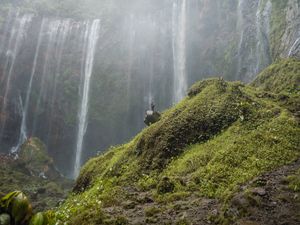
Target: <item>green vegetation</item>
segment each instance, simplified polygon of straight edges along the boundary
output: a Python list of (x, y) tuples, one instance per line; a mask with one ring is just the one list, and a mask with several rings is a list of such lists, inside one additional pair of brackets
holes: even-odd
[(300, 81), (300, 61), (296, 59), (286, 59), (279, 61), (270, 66), (261, 73), (255, 80), (251, 85), (260, 89), (260, 90), (277, 93), (295, 94), (299, 94), (300, 89), (299, 85)]
[[(131, 187), (151, 193), (157, 203), (170, 204), (174, 201), (187, 198), (193, 194), (199, 196), (216, 198), (223, 201), (231, 197), (240, 185), (263, 173), (270, 171), (295, 160), (300, 156), (299, 148), (300, 142), (298, 136), (300, 132), (298, 117), (284, 101), (279, 100), (283, 94), (294, 99), (299, 99), (299, 92), (296, 87), (296, 83), (299, 79), (299, 61), (291, 59), (281, 61), (265, 70), (253, 84), (246, 86), (237, 82), (226, 82), (221, 79), (212, 79), (203, 81), (196, 84), (190, 89), (189, 96), (176, 106), (163, 113), (161, 120), (143, 131), (128, 144), (109, 149), (106, 153), (91, 160), (84, 166), (74, 188), (74, 193), (55, 213), (55, 220), (68, 221), (72, 224), (96, 224), (100, 221), (105, 224), (114, 224), (113, 219), (102, 210), (112, 206), (118, 206), (131, 197), (127, 187)], [(156, 208), (150, 208), (145, 210), (148, 216), (157, 214)], [(292, 179), (291, 185), (298, 185), (297, 180)]]
[(55, 207), (60, 200), (66, 197), (68, 192), (72, 184), (72, 182), (65, 179), (55, 170), (52, 159), (48, 155), (44, 145), (38, 138), (30, 138), (27, 142), (23, 144), (19, 153), (19, 158), (16, 160), (8, 156), (0, 155), (0, 193), (4, 193), (8, 193), (12, 191), (19, 190), (26, 194), (31, 201), (33, 209), (36, 211), (43, 211)]
[[(107, 152), (89, 161), (83, 168), (74, 188), (74, 191), (63, 204), (53, 211), (28, 217), (34, 224), (65, 222), (72, 225), (97, 224), (129, 224), (128, 215), (120, 213), (113, 215), (107, 213), (107, 209), (121, 206), (128, 210), (133, 209), (142, 202), (146, 204), (142, 211), (148, 223), (156, 223), (163, 210), (176, 210), (187, 207), (179, 203), (188, 199), (199, 198), (215, 198), (223, 204), (226, 212), (226, 204), (238, 191), (241, 185), (264, 173), (293, 162), (300, 157), (299, 122), (298, 108), (299, 96), (298, 84), (300, 62), (294, 59), (280, 61), (263, 71), (251, 85), (245, 85), (239, 82), (226, 82), (220, 78), (201, 81), (192, 86), (186, 98), (177, 105), (163, 113), (160, 121), (145, 129), (127, 144), (110, 148)], [(62, 196), (62, 187), (54, 182), (42, 181), (38, 178), (31, 178), (20, 171), (26, 169), (27, 173), (37, 174), (41, 171), (46, 172), (44, 165), (51, 167), (53, 161), (47, 156), (44, 146), (38, 139), (32, 138), (23, 145), (18, 162), (13, 164), (15, 169), (8, 168), (13, 165), (9, 163), (1, 165), (2, 178), (0, 185), (2, 192), (9, 192), (2, 184), (8, 184), (12, 176), (22, 183), (31, 179), (31, 184), (24, 191), (28, 193), (48, 193), (43, 199), (53, 204), (48, 196)], [(295, 175), (287, 177), (288, 188), (294, 192), (299, 192), (299, 170)], [(208, 215), (211, 220), (224, 222), (235, 220), (224, 215)], [(260, 203), (252, 192), (246, 192), (245, 197), (251, 206)], [(10, 197), (6, 197), (2, 202), (3, 219), (7, 219), (8, 208), (4, 205)], [(189, 224), (184, 215), (176, 218), (177, 224)], [(12, 219), (24, 220), (24, 214), (15, 213)], [(11, 183), (7, 189), (18, 189), (22, 185)], [(139, 197), (139, 192), (150, 196), (150, 200), (146, 197)], [(34, 182), (39, 182), (42, 186), (37, 187)]]
[(288, 176), (287, 181), (288, 179), (289, 187), (290, 189), (295, 192), (300, 192), (300, 169), (298, 169), (298, 170), (294, 175)]

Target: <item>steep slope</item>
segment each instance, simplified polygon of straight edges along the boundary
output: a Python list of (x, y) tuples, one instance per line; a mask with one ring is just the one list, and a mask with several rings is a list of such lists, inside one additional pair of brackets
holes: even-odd
[[(83, 168), (74, 188), (74, 194), (61, 206), (56, 211), (55, 220), (67, 221), (71, 224), (143, 224), (147, 223), (166, 224), (181, 224), (232, 223), (249, 214), (241, 213), (238, 208), (235, 213), (229, 210), (235, 209), (231, 199), (239, 193), (241, 185), (267, 172), (275, 170), (300, 158), (299, 121), (299, 92), (300, 62), (293, 59), (278, 62), (263, 71), (250, 86), (237, 82), (226, 82), (220, 78), (202, 81), (194, 85), (189, 92), (189, 96), (177, 105), (163, 113), (161, 120), (143, 131), (128, 144), (111, 148), (105, 153), (89, 161)], [(288, 191), (298, 193), (299, 171), (300, 166), (297, 162), (283, 177), (290, 175), (290, 181), (284, 183)], [(287, 207), (299, 207), (296, 197)], [(297, 224), (300, 220), (296, 215), (292, 215), (294, 220), (287, 224)], [(244, 202), (250, 201), (249, 208), (254, 207), (248, 197)], [(265, 194), (256, 190), (248, 193)], [(266, 221), (262, 224), (273, 224)], [(280, 182), (279, 177), (275, 183)]]

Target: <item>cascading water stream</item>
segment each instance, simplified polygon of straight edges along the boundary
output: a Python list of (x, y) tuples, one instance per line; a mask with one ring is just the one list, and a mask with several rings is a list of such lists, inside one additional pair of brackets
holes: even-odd
[(186, 61), (186, 17), (187, 19), (186, 10), (186, 0), (182, 0), (181, 3), (175, 2), (173, 3), (172, 22), (172, 34), (173, 56), (174, 80), (174, 87), (173, 98), (174, 104), (178, 102), (186, 95), (187, 87)]
[(149, 30), (151, 34), (150, 39), (149, 47), (147, 48), (152, 49), (148, 51), (149, 55), (147, 57), (149, 65), (149, 70), (148, 68), (149, 74), (147, 77), (148, 79), (147, 102), (147, 107), (151, 108), (151, 104), (154, 103), (154, 84), (155, 56), (155, 47), (157, 43), (156, 41), (157, 26), (153, 18), (149, 17), (148, 19), (149, 25)]
[(150, 60), (150, 72), (149, 70), (150, 74), (149, 80), (148, 93), (148, 98), (147, 96), (148, 101), (148, 105), (149, 109), (151, 108), (151, 104), (154, 102), (153, 89), (153, 84), (154, 68), (154, 55), (153, 52)]
[(85, 56), (84, 71), (84, 76), (82, 93), (81, 97), (82, 97), (78, 115), (78, 131), (77, 136), (76, 153), (74, 169), (74, 177), (78, 176), (81, 164), (82, 152), (84, 137), (86, 132), (87, 126), (88, 107), (89, 101), (89, 97), (90, 81), (92, 74), (93, 70), (94, 58), (96, 47), (99, 36), (100, 20), (94, 20), (88, 29), (86, 30), (84, 46), (87, 46), (84, 52)]
[[(136, 35), (136, 32), (134, 24), (135, 20), (134, 16), (132, 15), (130, 15), (129, 24), (129, 38), (128, 42), (129, 49), (128, 66), (126, 74), (127, 76), (127, 89), (128, 99), (130, 95), (131, 85), (132, 76), (133, 58), (133, 52)], [(130, 105), (129, 103), (128, 106)]]
[[(36, 105), (36, 109), (38, 110), (42, 108), (42, 103), (45, 98), (47, 91), (47, 86), (49, 85), (47, 82), (47, 76), (50, 65), (51, 54), (53, 50), (55, 47), (55, 41), (57, 37), (59, 28), (60, 22), (59, 20), (53, 20), (55, 21), (46, 22), (48, 23), (47, 28), (47, 35), (48, 37), (46, 51), (44, 61), (43, 70), (40, 79), (40, 87), (39, 91)], [(35, 114), (33, 124), (33, 133), (35, 133), (37, 126), (37, 124), (38, 112), (35, 112)]]
[[(6, 54), (7, 60), (6, 58), (6, 63), (4, 69), (4, 73), (5, 75), (1, 81), (1, 83), (6, 80), (4, 88), (4, 94), (2, 106), (1, 114), (5, 114), (7, 105), (8, 97), (10, 89), (11, 81), (15, 66), (16, 59), (24, 37), (26, 34), (26, 32), (32, 19), (33, 15), (29, 14), (26, 14), (19, 18), (19, 13), (17, 10), (16, 17), (17, 17), (14, 23), (10, 37), (8, 45), (8, 49)], [(2, 125), (1, 130), (1, 135), (2, 137), (5, 127), (5, 121)]]
[(244, 0), (240, 0), (238, 1), (237, 14), (237, 30), (240, 30), (240, 37), (238, 45), (238, 52), (237, 63), (236, 78), (238, 78), (240, 76), (242, 64), (241, 53), (242, 46), (244, 38), (244, 30), (242, 28), (244, 21), (243, 14), (242, 12)]
[(55, 43), (56, 42), (57, 43), (55, 47), (56, 47), (54, 54), (56, 60), (56, 64), (54, 74), (52, 93), (50, 104), (51, 110), (50, 108), (50, 113), (48, 133), (48, 142), (49, 140), (49, 135), (51, 134), (53, 122), (52, 121), (55, 108), (55, 100), (56, 102), (58, 96), (57, 93), (57, 87), (58, 81), (60, 74), (63, 51), (64, 49), (66, 40), (68, 35), (71, 28), (71, 21), (69, 20), (65, 20), (60, 23), (60, 29), (59, 27), (58, 32)]
[[(9, 67), (8, 72), (6, 77), (7, 81), (6, 81), (4, 98), (3, 109), (5, 112), (7, 101), (7, 99), (10, 88), (11, 77), (12, 77), (15, 65), (15, 63), (18, 53), (18, 51), (21, 45), (22, 40), (25, 35), (29, 23), (31, 22), (33, 15), (30, 15), (26, 14), (20, 19), (18, 31), (17, 31), (15, 43), (11, 54), (12, 60), (11, 58), (11, 63)], [(13, 32), (12, 37), (14, 34)]]
[[(54, 83), (54, 95), (55, 93), (56, 95), (57, 80), (60, 74), (61, 63), (62, 59), (62, 55), (67, 36), (71, 27), (70, 26), (70, 20), (66, 20), (61, 23), (61, 27), (58, 34), (57, 41), (58, 44), (57, 45), (55, 53), (55, 57), (57, 61), (56, 64), (55, 74)], [(55, 99), (55, 95), (52, 98), (52, 102), (54, 97)]]
[(45, 22), (43, 19), (41, 26), (36, 49), (33, 63), (32, 70), (29, 83), (27, 90), (25, 104), (23, 108), (22, 106), (23, 111), (22, 112), (22, 118), (20, 130), (19, 139), (17, 145), (12, 148), (10, 152), (12, 153), (16, 153), (27, 138), (27, 118), (30, 100), (30, 95), (31, 97), (33, 79), (36, 72), (37, 62), (40, 50), (41, 43), (44, 29)]
[(237, 17), (237, 34), (239, 34), (239, 39), (236, 70), (236, 75), (235, 79), (240, 80), (244, 80), (250, 82), (254, 77), (258, 73), (264, 68), (270, 64), (272, 60), (271, 58), (270, 49), (269, 37), (270, 31), (270, 24), (272, 8), (272, 4), (270, 0), (266, 1), (260, 0), (238, 0)]
[(291, 47), (288, 54), (288, 57), (292, 57), (294, 53), (294, 51), (298, 49), (299, 47), (300, 49), (300, 38), (299, 36)]

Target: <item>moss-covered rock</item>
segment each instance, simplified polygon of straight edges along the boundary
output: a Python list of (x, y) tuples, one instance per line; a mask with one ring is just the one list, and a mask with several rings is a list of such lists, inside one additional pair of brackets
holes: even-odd
[(15, 190), (19, 190), (26, 194), (31, 200), (33, 209), (37, 211), (42, 211), (56, 206), (61, 200), (65, 198), (68, 192), (71, 188), (73, 182), (68, 180), (60, 175), (54, 167), (53, 160), (48, 155), (44, 145), (41, 141), (36, 138), (31, 138), (23, 144), (19, 154), (19, 159), (8, 155), (0, 155), (0, 194), (0, 198), (4, 197), (5, 195), (1, 193), (8, 193)]
[(276, 93), (286, 93), (290, 94), (294, 93), (296, 94), (300, 92), (300, 86), (299, 88), (300, 80), (300, 61), (296, 59), (284, 59), (275, 63), (266, 69), (253, 81), (251, 85), (265, 91)]
[[(136, 194), (146, 191), (153, 194), (155, 203), (148, 204), (166, 205), (188, 198), (192, 199), (196, 196), (208, 197), (224, 202), (237, 191), (240, 185), (262, 174), (292, 162), (300, 157), (299, 126), (295, 112), (290, 108), (288, 102), (281, 99), (283, 94), (289, 99), (299, 100), (299, 93), (297, 89), (299, 62), (292, 59), (279, 62), (269, 68), (251, 85), (244, 85), (238, 82), (226, 82), (219, 78), (202, 81), (194, 85), (185, 99), (177, 105), (163, 113), (161, 120), (144, 130), (127, 144), (109, 149), (106, 153), (92, 159), (84, 166), (76, 183), (73, 194), (57, 211), (55, 220), (68, 221), (89, 221), (91, 225), (99, 221), (113, 221), (114, 214), (104, 208), (109, 207), (114, 208), (129, 200), (134, 200)], [(248, 196), (251, 201), (261, 196), (252, 194)], [(99, 209), (97, 213), (89, 209)], [(155, 218), (156, 224), (160, 220)], [(223, 221), (229, 221), (225, 217)]]
[(174, 108), (164, 113), (161, 120), (156, 124), (145, 130), (141, 135), (137, 143), (136, 148), (141, 157), (142, 167), (146, 169), (163, 169), (170, 161), (174, 157), (180, 155), (187, 146), (194, 143), (199, 143), (207, 140), (216, 135), (228, 127), (242, 116), (247, 117), (248, 105), (252, 103), (247, 98), (240, 90), (241, 87), (239, 83), (226, 83), (219, 79), (211, 79), (211, 80), (200, 82), (197, 86), (193, 86), (193, 90), (198, 90), (199, 94), (185, 99)]
[(60, 178), (60, 174), (56, 170), (53, 163), (53, 159), (49, 157), (45, 145), (37, 138), (29, 138), (22, 146), (20, 151), (18, 154), (19, 157), (17, 163), (18, 163), (23, 166), (28, 171), (30, 175), (36, 176), (40, 176), (44, 178), (48, 177), (52, 179)]
[[(255, 80), (251, 85), (260, 89), (268, 93), (264, 93), (265, 97), (267, 94), (269, 98), (273, 98), (275, 102), (276, 101), (282, 106), (286, 108), (294, 114), (300, 122), (300, 100), (299, 96), (300, 90), (300, 61), (296, 59), (284, 59), (275, 63), (262, 72)], [(275, 93), (277, 95), (272, 95), (271, 93)]]

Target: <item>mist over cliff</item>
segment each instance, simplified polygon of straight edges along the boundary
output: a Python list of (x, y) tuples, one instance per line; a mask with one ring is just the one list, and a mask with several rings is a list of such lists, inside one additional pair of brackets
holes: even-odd
[(74, 170), (88, 158), (112, 145), (120, 144), (132, 137), (144, 127), (144, 113), (150, 106), (151, 102), (155, 103), (158, 110), (162, 111), (176, 103), (186, 95), (188, 87), (196, 81), (213, 76), (220, 76), (227, 80), (252, 81), (259, 72), (280, 58), (295, 57), (300, 59), (300, 21), (299, 0), (225, 0), (136, 0), (76, 1), (43, 0), (11, 1), (1, 1), (0, 8), (0, 72), (1, 86), (0, 95), (1, 115), (0, 119), (1, 137), (0, 152), (15, 152), (23, 141), (32, 136), (40, 138), (46, 145), (58, 168), (69, 176), (74, 176)]

